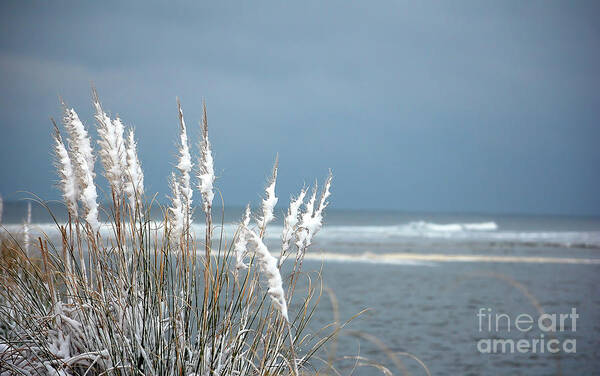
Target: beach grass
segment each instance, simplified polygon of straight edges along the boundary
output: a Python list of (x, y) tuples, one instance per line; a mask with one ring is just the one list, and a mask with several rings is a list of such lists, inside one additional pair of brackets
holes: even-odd
[[(155, 196), (144, 192), (143, 174), (133, 130), (126, 131), (120, 119), (107, 116), (94, 90), (93, 97), (99, 139), (96, 146), (75, 110), (64, 105), (63, 131), (55, 123), (54, 146), (60, 188), (69, 218), (66, 222), (55, 220), (60, 240), (43, 235), (32, 238), (27, 220), (23, 234), (3, 234), (1, 242), (0, 287), (0, 375), (301, 375), (333, 372), (332, 363), (319, 359), (318, 350), (344, 326), (336, 323), (315, 334), (306, 330), (321, 296), (322, 286), (302, 272), (303, 257), (321, 227), (331, 184), (331, 173), (319, 193), (315, 187), (307, 201), (305, 188), (292, 200), (286, 216), (280, 249), (269, 250), (263, 240), (278, 200), (275, 194), (278, 165), (276, 161), (259, 210), (253, 214), (248, 207), (235, 234), (223, 234), (223, 223), (215, 224), (212, 206), (215, 177), (205, 106), (199, 157), (193, 161), (181, 106), (178, 102), (179, 128), (178, 160), (170, 181), (172, 191), (169, 206), (159, 206)], [(98, 155), (110, 190), (108, 204), (99, 205), (94, 167)], [(204, 234), (192, 233), (190, 224), (201, 217), (206, 224)], [(151, 210), (158, 207), (163, 216), (159, 221), (150, 217)], [(193, 206), (194, 187), (200, 194), (200, 206)], [(297, 284), (303, 277), (306, 288), (296, 289)], [(44, 200), (33, 198), (42, 206)]]

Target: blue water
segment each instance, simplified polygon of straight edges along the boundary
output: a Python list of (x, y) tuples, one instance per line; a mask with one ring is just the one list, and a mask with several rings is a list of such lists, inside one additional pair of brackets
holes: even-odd
[[(336, 354), (322, 352), (321, 357), (333, 356), (342, 374), (348, 374), (357, 361), (343, 356), (360, 356), (378, 362), (395, 374), (403, 374), (403, 368), (412, 375), (426, 375), (420, 364), (411, 357), (399, 353), (409, 353), (420, 359), (433, 374), (466, 375), (597, 375), (600, 365), (600, 218), (588, 217), (411, 213), (387, 211), (331, 211), (327, 214), (325, 227), (317, 236), (304, 264), (304, 270), (322, 270), (324, 286), (332, 289), (338, 304), (340, 318), (343, 322), (364, 309), (368, 311), (351, 322), (338, 338)], [(495, 314), (506, 314), (513, 320), (522, 313), (536, 319), (543, 313), (553, 314), (570, 313), (574, 308), (579, 316), (575, 332), (569, 322), (564, 331), (545, 333), (536, 324), (527, 333), (501, 326), (498, 331), (479, 330), (478, 311), (489, 308)], [(566, 340), (576, 340), (576, 352), (541, 353), (533, 351), (489, 354), (478, 352), (477, 341), (489, 339), (534, 340), (543, 334), (546, 341), (554, 339), (563, 345)], [(329, 296), (324, 294), (310, 329), (315, 330), (334, 321), (334, 311)], [(4, 225), (18, 233), (25, 212), (24, 204), (7, 203), (5, 207)], [(52, 231), (51, 220), (43, 208), (33, 206), (34, 230)], [(235, 222), (242, 212), (241, 207), (226, 210), (224, 231), (227, 236), (232, 234)], [(280, 225), (275, 223), (266, 235), (271, 250), (278, 250)], [(382, 373), (374, 368), (358, 367), (354, 375), (376, 375)], [(194, 229), (202, 232), (202, 223), (196, 223)], [(292, 314), (297, 307), (292, 303), (290, 310)], [(389, 357), (390, 352), (396, 354), (396, 360)], [(313, 366), (323, 366), (315, 360)]]

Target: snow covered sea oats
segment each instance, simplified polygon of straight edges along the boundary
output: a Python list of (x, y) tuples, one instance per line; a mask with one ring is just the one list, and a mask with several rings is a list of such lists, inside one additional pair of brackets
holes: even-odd
[(214, 196), (213, 189), (213, 184), (215, 179), (214, 166), (210, 142), (208, 138), (208, 130), (206, 106), (204, 102), (203, 105), (202, 136), (200, 147), (201, 154), (200, 155), (198, 181), (198, 187), (201, 193), (203, 202), (203, 208), (206, 214), (209, 212), (211, 207)]
[(70, 153), (78, 183), (79, 189), (79, 198), (84, 210), (84, 218), (90, 226), (94, 233), (99, 229), (100, 225), (98, 218), (98, 210), (96, 186), (94, 182), (95, 173), (94, 172), (94, 157), (89, 136), (83, 124), (74, 109), (69, 109), (65, 107), (63, 122), (64, 126), (68, 133), (68, 141)]
[(129, 199), (131, 208), (134, 213), (137, 212), (137, 208), (142, 205), (142, 199), (144, 192), (144, 176), (137, 153), (137, 145), (135, 139), (134, 130), (130, 128), (128, 135), (126, 149), (126, 153), (127, 173), (125, 179), (125, 191)]
[(76, 177), (72, 162), (69, 154), (64, 143), (57, 125), (54, 123), (55, 132), (54, 139), (55, 164), (60, 180), (59, 184), (63, 199), (70, 215), (74, 220), (78, 215), (78, 207), (77, 202), (79, 191)]
[(283, 258), (290, 247), (290, 243), (294, 235), (297, 230), (297, 226), (299, 219), (299, 211), (300, 207), (303, 203), (307, 191), (304, 187), (295, 199), (293, 197), (290, 201), (290, 205), (288, 209), (287, 214), (284, 219), (284, 224), (282, 234), (282, 246), (281, 253), (279, 261), (279, 267), (283, 261)]
[(316, 203), (317, 189), (317, 184), (315, 183), (311, 197), (305, 206), (305, 210), (301, 215), (301, 219), (296, 232), (296, 244), (298, 248), (299, 255), (302, 256), (307, 248), (312, 244), (312, 240), (322, 227), (323, 221), (323, 211), (328, 205), (328, 199), (330, 195), (330, 190), (332, 178), (332, 172), (330, 171), (327, 177), (322, 190), (318, 204)]
[(287, 307), (284, 293), (282, 280), (278, 266), (278, 262), (276, 258), (272, 256), (260, 237), (253, 231), (244, 226), (244, 230), (247, 241), (252, 246), (251, 250), (255, 253), (259, 263), (261, 272), (267, 279), (268, 283), (268, 293), (273, 302), (281, 313), (285, 320), (289, 322)]
[(210, 142), (208, 136), (208, 126), (206, 104), (203, 100), (203, 115), (201, 127), (202, 139), (201, 137), (200, 146), (199, 171), (197, 176), (198, 180), (198, 187), (201, 193), (203, 208), (205, 215), (205, 224), (206, 228), (205, 239), (205, 258), (208, 260), (207, 269), (210, 269), (212, 238), (212, 204), (214, 196), (213, 187), (215, 178), (214, 169), (214, 164)]
[(178, 112), (178, 117), (180, 125), (178, 152), (179, 155), (176, 167), (177, 173), (173, 172), (171, 175), (170, 185), (172, 194), (171, 199), (171, 207), (169, 208), (171, 229), (171, 235), (175, 243), (179, 243), (183, 235), (186, 234), (192, 221), (191, 215), (192, 213), (192, 199), (193, 193), (190, 181), (190, 173), (193, 166), (189, 149), (186, 124), (183, 115), (183, 111), (179, 100), (177, 100)]
[(123, 135), (124, 131), (124, 127), (120, 119), (111, 120), (109, 116), (103, 111), (97, 94), (94, 89), (93, 96), (93, 101), (96, 113), (95, 118), (98, 124), (98, 135), (101, 137), (98, 143), (100, 147), (99, 154), (105, 171), (105, 175), (111, 187), (119, 198), (122, 194), (124, 179), (123, 175), (126, 170), (126, 153)]
[[(59, 241), (41, 238), (36, 262), (0, 263), (0, 330), (0, 376), (16, 374), (76, 376), (139, 374), (159, 376), (192, 375), (263, 375), (296, 376), (314, 373), (311, 358), (328, 337), (304, 332), (318, 302), (318, 291), (310, 285), (305, 296), (294, 295), (296, 265), (291, 278), (283, 276), (285, 258), (278, 260), (269, 250), (263, 239), (267, 227), (273, 220), (277, 199), (275, 192), (278, 166), (276, 162), (260, 205), (257, 226), (250, 228), (252, 214), (248, 205), (232, 243), (224, 230), (213, 240), (211, 213), (214, 196), (214, 162), (208, 135), (205, 105), (202, 126), (202, 137), (198, 150), (198, 184), (206, 217), (206, 227), (192, 226), (192, 187), (190, 180), (193, 153), (188, 146), (188, 136), (180, 104), (177, 163), (169, 182), (172, 191), (169, 207), (154, 211), (163, 215), (151, 217), (153, 201), (145, 200), (144, 176), (139, 159), (134, 131), (125, 128), (118, 118), (113, 120), (104, 112), (94, 92), (95, 113), (100, 139), (98, 151), (104, 166), (104, 175), (115, 194), (106, 196), (113, 201), (102, 209), (97, 202), (92, 143), (85, 127), (74, 110), (65, 108), (63, 123), (68, 135), (64, 140), (56, 126), (52, 147), (59, 179), (59, 189), (69, 213), (67, 223), (57, 223)], [(320, 227), (329, 192), (330, 178), (318, 200), (315, 192), (302, 213), (306, 189), (290, 201), (282, 234), (282, 254), (295, 245), (293, 239), (303, 228), (311, 239)], [(108, 215), (101, 232), (97, 214), (100, 210)], [(309, 243), (304, 237), (299, 251), (305, 251)], [(130, 207), (136, 215), (123, 215)], [(24, 233), (29, 236), (28, 219)], [(240, 278), (239, 269), (248, 270)], [(197, 233), (204, 230), (204, 239)]]
[(264, 235), (268, 224), (275, 218), (273, 212), (278, 199), (275, 195), (275, 187), (277, 178), (278, 166), (278, 157), (276, 157), (271, 178), (265, 189), (265, 197), (262, 201), (262, 216), (258, 220), (258, 224), (260, 231), (260, 237), (262, 238)]
[(182, 196), (180, 192), (180, 184), (174, 172), (171, 175), (170, 185), (172, 193), (171, 200), (171, 205), (168, 210), (169, 210), (169, 222), (171, 230), (171, 235), (177, 242), (182, 235), (184, 231), (186, 212), (183, 202)]
[(247, 204), (244, 214), (240, 227), (238, 231), (237, 237), (236, 241), (234, 245), (234, 249), (236, 258), (236, 271), (240, 269), (246, 269), (248, 266), (243, 261), (247, 251), (247, 243), (248, 243), (245, 229), (249, 226), (251, 214), (250, 206)]
[(187, 130), (181, 105), (178, 99), (177, 103), (178, 107), (178, 115), (180, 123), (180, 144), (178, 149), (179, 153), (179, 159), (176, 167), (179, 172), (179, 191), (181, 196), (184, 209), (186, 214), (185, 219), (185, 225), (186, 227), (190, 225), (192, 206), (192, 197), (193, 193), (190, 181), (190, 176), (193, 166), (192, 159), (190, 154), (188, 142)]

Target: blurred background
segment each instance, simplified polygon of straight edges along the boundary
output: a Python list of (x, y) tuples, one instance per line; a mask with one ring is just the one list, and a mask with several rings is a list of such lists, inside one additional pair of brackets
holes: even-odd
[[(96, 87), (105, 109), (135, 128), (147, 192), (167, 204), (168, 177), (174, 165), (178, 127), (176, 97), (181, 100), (194, 149), (199, 138), (202, 100), (206, 99), (218, 186), (228, 206), (224, 221), (231, 232), (245, 203), (257, 204), (275, 156), (279, 152), (278, 213), (285, 209), (288, 197), (334, 170), (332, 204), (307, 265), (317, 271), (324, 262), (323, 279), (336, 295), (342, 320), (370, 307), (339, 340), (337, 356), (361, 354), (403, 374), (390, 353), (402, 358), (404, 368), (416, 376), (426, 371), (404, 351), (421, 358), (434, 374), (593, 374), (600, 366), (600, 297), (598, 293), (600, 234), (600, 93), (600, 5), (596, 2), (533, 1), (229, 2), (50, 2), (2, 1), (0, 9), (0, 192), (5, 202), (4, 224), (17, 232), (27, 210), (22, 199), (32, 192), (47, 200), (59, 199), (51, 152), (52, 118), (61, 119), (60, 98), (76, 109), (92, 135), (96, 135), (91, 98), (91, 85)], [(548, 312), (567, 313), (575, 306), (582, 317), (576, 333), (556, 334), (561, 339), (578, 338), (577, 354), (478, 354), (476, 342), (493, 334), (477, 332), (477, 311), (486, 306), (497, 312), (538, 315), (540, 306)], [(315, 324), (332, 322), (335, 304), (324, 298)], [(33, 220), (44, 232), (53, 228), (43, 207), (33, 207)], [(270, 247), (277, 247), (278, 231), (268, 234)], [(353, 368), (353, 360), (339, 365), (346, 375)], [(380, 370), (360, 368), (357, 374), (379, 374)], [(514, 331), (492, 335), (518, 339)], [(98, 185), (106, 188), (106, 181), (98, 176)], [(524, 337), (539, 337), (539, 330)]]

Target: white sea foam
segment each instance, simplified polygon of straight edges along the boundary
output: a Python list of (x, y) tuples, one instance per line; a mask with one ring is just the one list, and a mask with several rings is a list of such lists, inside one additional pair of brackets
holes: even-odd
[(341, 262), (366, 263), (397, 265), (415, 265), (434, 266), (438, 263), (453, 262), (501, 263), (519, 263), (552, 264), (577, 264), (596, 265), (600, 264), (600, 258), (551, 257), (542, 257), (490, 255), (478, 255), (458, 254), (454, 255), (440, 254), (391, 253), (387, 254), (375, 254), (371, 253), (355, 254), (325, 253), (313, 253), (305, 255), (307, 259)]
[[(405, 242), (421, 244), (427, 242), (446, 242), (450, 245), (458, 243), (462, 245), (476, 245), (484, 248), (488, 245), (511, 247), (526, 246), (600, 248), (600, 231), (504, 231), (494, 222), (439, 224), (420, 221), (398, 225), (382, 226), (350, 226), (328, 225), (322, 229), (317, 240), (319, 246), (335, 250), (335, 245), (340, 244), (352, 245), (356, 243), (365, 244), (371, 243), (396, 245)], [(43, 232), (50, 236), (54, 236), (58, 234), (55, 223), (33, 223), (31, 227), (32, 235)], [(266, 240), (272, 244), (280, 240), (282, 226), (271, 225), (271, 230), (266, 235)], [(223, 229), (225, 238), (231, 239), (235, 233), (237, 225), (233, 223), (226, 223)], [(204, 233), (204, 223), (194, 223), (191, 227), (191, 233), (202, 237)], [(22, 229), (22, 224), (5, 224), (6, 229), (10, 232), (19, 233)], [(114, 232), (109, 224), (104, 223), (100, 227), (100, 232), (104, 235), (109, 236)], [(218, 225), (213, 232), (215, 236), (219, 236), (222, 230)], [(152, 222), (152, 228), (160, 228), (160, 222)]]
[(411, 222), (406, 225), (397, 226), (404, 230), (417, 232), (422, 234), (430, 232), (435, 233), (450, 233), (470, 231), (494, 231), (498, 230), (498, 225), (494, 222), (468, 223), (460, 223), (440, 224), (421, 221), (417, 221), (415, 222)]
[(494, 222), (483, 222), (481, 223), (469, 223), (463, 224), (464, 229), (470, 231), (494, 231), (498, 229), (498, 225)]
[[(522, 253), (513, 255), (505, 255), (485, 252), (485, 246), (491, 244), (509, 247), (537, 246), (552, 247), (584, 247), (600, 249), (600, 232), (517, 232), (490, 230), (481, 230), (481, 228), (492, 228), (489, 224), (477, 226), (478, 230), (468, 230), (466, 224), (456, 224), (463, 229), (457, 232), (454, 225), (446, 227), (444, 231), (439, 229), (445, 227), (419, 225), (415, 227), (414, 223), (396, 226), (328, 226), (323, 228), (317, 249), (328, 250), (323, 252), (317, 251), (309, 252), (304, 256), (307, 260), (332, 262), (398, 265), (414, 265), (433, 266), (448, 262), (502, 263), (583, 264), (600, 264), (600, 258), (568, 257), (557, 257), (553, 254), (542, 255)], [(405, 252), (400, 249), (396, 252), (381, 253), (363, 252), (347, 252), (347, 247), (339, 248), (340, 243), (346, 246), (356, 244), (355, 250), (369, 249), (369, 243), (385, 244), (387, 240), (391, 251), (403, 242), (419, 244), (415, 247), (424, 252)], [(461, 247), (473, 244), (482, 249), (478, 254), (449, 254), (434, 252), (426, 245), (432, 240), (449, 244), (457, 244)], [(33, 223), (29, 231), (33, 239), (43, 233), (53, 239), (58, 240), (59, 235), (56, 225), (52, 223)], [(224, 226), (223, 231), (224, 237), (231, 240), (238, 226), (232, 223)], [(4, 226), (6, 230), (17, 236), (23, 232), (22, 224), (9, 224)], [(103, 223), (100, 227), (100, 233), (106, 237), (112, 236), (113, 230), (109, 224)], [(271, 245), (280, 244), (279, 231), (273, 231), (267, 240)], [(204, 224), (194, 223), (191, 232), (201, 237), (204, 232)], [(151, 222), (150, 226), (157, 231), (158, 236), (162, 236), (161, 222)], [(219, 237), (221, 230), (218, 226), (213, 233)], [(273, 255), (278, 256), (280, 252), (273, 247)], [(336, 248), (345, 251), (336, 253)]]

